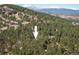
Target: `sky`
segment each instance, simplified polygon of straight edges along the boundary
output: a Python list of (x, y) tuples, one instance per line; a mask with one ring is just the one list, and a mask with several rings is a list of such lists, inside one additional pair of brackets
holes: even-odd
[(0, 4), (79, 4), (79, 0), (0, 0)]
[[(75, 9), (79, 9), (79, 0), (0, 0), (0, 4), (23, 4), (20, 6), (28, 7), (29, 6), (35, 8), (33, 7), (38, 8), (49, 8), (47, 7), (51, 8), (55, 8), (53, 7), (58, 8), (66, 8)], [(22, 5), (25, 4), (26, 4), (26, 5)], [(27, 5), (27, 4), (28, 4), (29, 5)], [(33, 4), (35, 5), (32, 5)], [(38, 4), (38, 5), (37, 6), (37, 4)], [(42, 4), (44, 5), (41, 5)], [(48, 4), (49, 4), (49, 5), (48, 6)], [(63, 4), (63, 5), (62, 6), (62, 4)], [(66, 6), (66, 4), (67, 4), (67, 5)], [(70, 6), (70, 4), (71, 4), (71, 5)]]
[[(75, 9), (79, 9), (79, 0), (0, 0), (0, 4), (16, 4), (26, 7), (39, 8), (66, 8)], [(32, 4), (33, 4), (33, 5), (32, 6)], [(38, 4), (38, 5), (37, 6), (37, 4)], [(42, 4), (42, 5), (41, 6), (41, 4)]]
[(79, 4), (18, 4), (21, 6), (31, 8), (38, 8), (36, 9), (45, 8), (66, 8), (70, 9), (79, 10)]

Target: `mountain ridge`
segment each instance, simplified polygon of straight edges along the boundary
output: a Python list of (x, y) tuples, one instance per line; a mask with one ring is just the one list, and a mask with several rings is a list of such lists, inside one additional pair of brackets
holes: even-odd
[(34, 11), (41, 12), (45, 12), (51, 14), (79, 14), (79, 10), (70, 9), (66, 8), (45, 8), (41, 9), (34, 9)]

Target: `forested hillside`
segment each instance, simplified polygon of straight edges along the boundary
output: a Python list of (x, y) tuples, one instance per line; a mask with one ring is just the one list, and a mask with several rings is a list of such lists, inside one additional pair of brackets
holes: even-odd
[[(7, 4), (3, 4), (5, 5), (0, 5), (0, 54), (4, 54), (9, 55), (7, 54), (14, 55), (59, 55), (63, 54), (61, 55), (68, 54), (66, 55), (71, 54), (79, 54), (79, 25), (75, 25), (71, 23), (76, 21), (72, 20), (68, 20), (61, 18), (57, 17), (47, 14), (43, 13), (35, 12), (29, 9), (25, 8), (15, 5)], [(37, 40), (35, 40), (35, 39), (32, 32), (33, 32), (33, 28), (36, 24), (38, 27), (39, 34), (38, 35)]]

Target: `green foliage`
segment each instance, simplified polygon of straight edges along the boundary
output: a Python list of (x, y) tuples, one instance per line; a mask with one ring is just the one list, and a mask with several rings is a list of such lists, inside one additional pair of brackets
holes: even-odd
[[(66, 55), (71, 54), (79, 54), (79, 26), (74, 26), (72, 25), (72, 21), (71, 21), (57, 17), (53, 16), (43, 13), (34, 12), (28, 9), (26, 9), (22, 7), (14, 5), (5, 5), (8, 6), (11, 8), (12, 8), (18, 12), (19, 11), (23, 12), (25, 14), (22, 19), (22, 21), (19, 21), (15, 20), (17, 21), (19, 26), (18, 29), (14, 30), (13, 28), (8, 28), (8, 29), (1, 32), (0, 35), (0, 54), (8, 54), (17, 55), (15, 54), (20, 55), (59, 55), (63, 54), (61, 55), (68, 54)], [(32, 31), (33, 33), (33, 26), (34, 26), (37, 25), (38, 27), (39, 34), (38, 35), (37, 40), (35, 40)], [(4, 18), (11, 20), (14, 20), (15, 18), (14, 16), (10, 17), (9, 17), (4, 14), (3, 13)], [(31, 22), (28, 25), (27, 23), (24, 27), (22, 24), (23, 21)], [(34, 20), (35, 15), (37, 18), (37, 20)], [(24, 12), (25, 11), (22, 10), (29, 10)], [(0, 26), (2, 24), (0, 21)], [(32, 18), (30, 17), (31, 15), (32, 17)], [(0, 19), (1, 22), (2, 19)], [(2, 6), (4, 6), (3, 4)]]

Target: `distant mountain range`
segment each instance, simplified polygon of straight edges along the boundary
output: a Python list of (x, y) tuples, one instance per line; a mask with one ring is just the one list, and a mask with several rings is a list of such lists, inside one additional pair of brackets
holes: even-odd
[(76, 15), (74, 14), (78, 15), (77, 14), (79, 15), (79, 10), (70, 9), (62, 8), (44, 8), (42, 9), (32, 9), (35, 11), (39, 12), (43, 12), (51, 14), (71, 14)]

